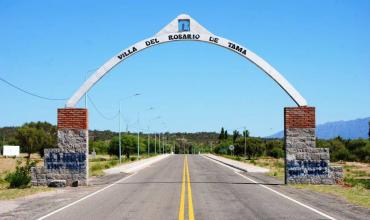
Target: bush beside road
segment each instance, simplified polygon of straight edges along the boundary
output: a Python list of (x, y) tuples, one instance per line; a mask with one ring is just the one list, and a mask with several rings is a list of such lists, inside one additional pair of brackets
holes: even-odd
[[(11, 182), (17, 182), (18, 175), (14, 179), (14, 175), (9, 175), (10, 174), (14, 174), (17, 166), (17, 161), (19, 164), (19, 166), (25, 166), (27, 159), (27, 154), (21, 154), (20, 157), (10, 157), (6, 158), (4, 157), (0, 157), (0, 200), (6, 200), (13, 199), (30, 195), (41, 192), (49, 191), (53, 190), (46, 187), (32, 187), (28, 184), (19, 188), (10, 188)], [(38, 154), (32, 154), (30, 158), (38, 164), (36, 165), (42, 165), (43, 161)], [(13, 180), (10, 178), (6, 179), (10, 176), (13, 176)]]

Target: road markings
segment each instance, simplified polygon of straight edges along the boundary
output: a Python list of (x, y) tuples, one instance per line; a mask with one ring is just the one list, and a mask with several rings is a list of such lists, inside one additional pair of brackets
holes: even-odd
[(76, 204), (93, 196), (109, 188), (110, 188), (115, 185), (126, 180), (131, 177), (137, 174), (138, 173), (134, 173), (119, 180), (105, 187), (78, 200), (69, 204), (54, 211), (50, 213), (39, 218), (38, 219), (38, 220), (42, 220), (55, 214), (67, 208)]
[[(88, 195), (76, 201), (69, 204), (54, 211), (50, 213), (39, 218), (38, 219), (38, 220), (42, 220), (61, 211), (78, 203), (103, 191), (121, 182), (122, 182), (135, 175), (138, 173), (138, 169), (137, 172), (136, 172), (117, 181), (103, 188)], [(155, 162), (145, 165), (147, 166), (140, 165), (140, 169), (149, 166)], [(164, 157), (163, 159), (167, 158), (168, 157)], [(158, 160), (159, 161), (154, 161), (156, 162), (160, 161)]]
[(185, 201), (184, 203), (185, 197), (185, 183), (186, 167), (185, 169), (186, 165), (185, 158), (184, 160), (183, 167), (182, 184), (181, 190), (180, 203), (179, 214), (178, 219), (180, 220), (184, 220), (184, 215), (185, 215), (184, 211), (185, 207), (184, 208), (185, 204)]
[(192, 197), (192, 193), (190, 180), (190, 176), (188, 162), (186, 154), (184, 157), (183, 173), (182, 180), (181, 194), (180, 199), (179, 215), (178, 219), (180, 220), (184, 220), (185, 218), (185, 199), (186, 189), (185, 184), (187, 184), (187, 188), (188, 208), (188, 219), (190, 220), (194, 220), (194, 213)]
[(271, 188), (261, 184), (254, 180), (242, 174), (237, 170), (236, 169), (221, 163), (210, 158), (206, 157), (202, 155), (202, 157), (207, 159), (233, 170), (234, 172), (235, 173), (248, 180), (258, 185), (275, 193), (280, 196), (293, 202), (314, 212), (318, 214), (331, 220), (336, 220), (335, 218), (324, 213), (310, 206), (298, 201), (275, 190)]
[(187, 178), (188, 194), (188, 216), (189, 220), (194, 220), (194, 212), (193, 208), (192, 193), (190, 179), (189, 168), (188, 164), (187, 155), (185, 159), (186, 163), (186, 170)]

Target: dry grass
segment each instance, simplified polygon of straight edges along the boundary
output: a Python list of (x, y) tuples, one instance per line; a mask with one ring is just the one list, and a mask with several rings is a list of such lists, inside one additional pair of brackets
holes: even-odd
[(6, 189), (0, 188), (0, 200), (9, 200), (27, 196), (38, 193), (43, 192), (52, 191), (53, 189), (46, 187), (28, 187), (30, 188), (16, 189), (12, 189), (4, 188)]
[(265, 158), (260, 158), (253, 160), (247, 160), (245, 161), (254, 165), (259, 166), (266, 168), (267, 168), (270, 170), (267, 174), (267, 175), (276, 177), (277, 178), (280, 180), (284, 180), (284, 174), (285, 176), (284, 167), (284, 159), (280, 158), (279, 159), (267, 157)]
[(330, 194), (333, 195), (343, 198), (350, 203), (365, 207), (370, 209), (370, 190), (364, 188), (363, 186), (359, 185), (352, 187), (348, 187), (340, 185), (292, 185), (293, 187), (302, 189), (306, 189), (317, 192)]
[(370, 178), (370, 164), (366, 163), (354, 162), (335, 162), (337, 163), (332, 163), (332, 165), (341, 166), (343, 167), (344, 172), (346, 176), (351, 175), (355, 175), (357, 179), (358, 178)]
[[(132, 162), (136, 160), (136, 156), (131, 156), (129, 160), (125, 157), (122, 158), (122, 164), (119, 164), (119, 161), (116, 156), (112, 157), (108, 155), (97, 155), (97, 157), (93, 159), (89, 159), (89, 176), (100, 176), (104, 175), (104, 170), (107, 169), (123, 164)], [(142, 155), (141, 157), (140, 155), (140, 160), (143, 159), (148, 158), (148, 156), (146, 155)], [(150, 157), (155, 155), (150, 155), (149, 157)]]
[[(24, 163), (26, 162), (27, 158), (26, 159), (27, 154), (21, 154), (20, 157), (7, 157), (0, 156), (0, 176), (6, 173), (15, 171), (17, 160), (21, 160), (23, 164)], [(31, 154), (31, 159), (37, 162), (37, 166), (41, 166), (43, 165), (43, 161), (38, 154)]]
[(15, 170), (16, 164), (16, 159), (10, 158), (0, 158), (0, 174), (2, 173), (11, 172)]

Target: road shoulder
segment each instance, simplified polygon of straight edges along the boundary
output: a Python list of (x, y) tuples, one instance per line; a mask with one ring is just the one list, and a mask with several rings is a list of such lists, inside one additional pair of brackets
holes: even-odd
[[(321, 193), (317, 192), (307, 189), (301, 189), (293, 187), (294, 186), (284, 185), (282, 181), (275, 178), (271, 176), (267, 176), (266, 173), (257, 173), (237, 171), (237, 172), (246, 177), (255, 180), (258, 184), (266, 186), (307, 205), (314, 207), (324, 212), (329, 214), (337, 219), (360, 219), (358, 220), (367, 219), (370, 215), (370, 209), (360, 206), (352, 204), (347, 201), (343, 198), (333, 195), (325, 193)], [(235, 167), (229, 166), (229, 167), (235, 171)]]
[[(42, 217), (42, 216), (67, 205), (106, 187), (130, 175), (131, 173), (136, 172), (149, 166), (156, 162), (157, 162), (168, 157), (169, 156), (159, 156), (152, 158), (148, 158), (141, 161), (136, 161), (130, 164), (129, 169), (122, 170), (102, 176), (90, 177), (89, 180), (89, 186), (71, 187), (59, 188), (49, 192), (45, 192), (11, 200), (0, 201), (0, 219), (31, 219), (29, 218), (36, 219)], [(131, 171), (128, 173), (122, 171), (124, 171)]]

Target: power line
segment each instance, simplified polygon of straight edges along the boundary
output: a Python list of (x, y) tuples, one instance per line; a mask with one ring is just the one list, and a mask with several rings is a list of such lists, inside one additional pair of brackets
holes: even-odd
[(26, 90), (19, 87), (10, 82), (5, 79), (1, 77), (0, 76), (0, 80), (10, 86), (22, 92), (32, 96), (35, 97), (46, 100), (53, 101), (63, 101), (68, 99), (66, 98), (53, 98), (42, 96)]
[(119, 112), (113, 116), (112, 117), (108, 117), (106, 116), (100, 111), (92, 100), (92, 99), (88, 94), (87, 96), (93, 107), (99, 114), (100, 116), (107, 120), (113, 120), (119, 116)]

